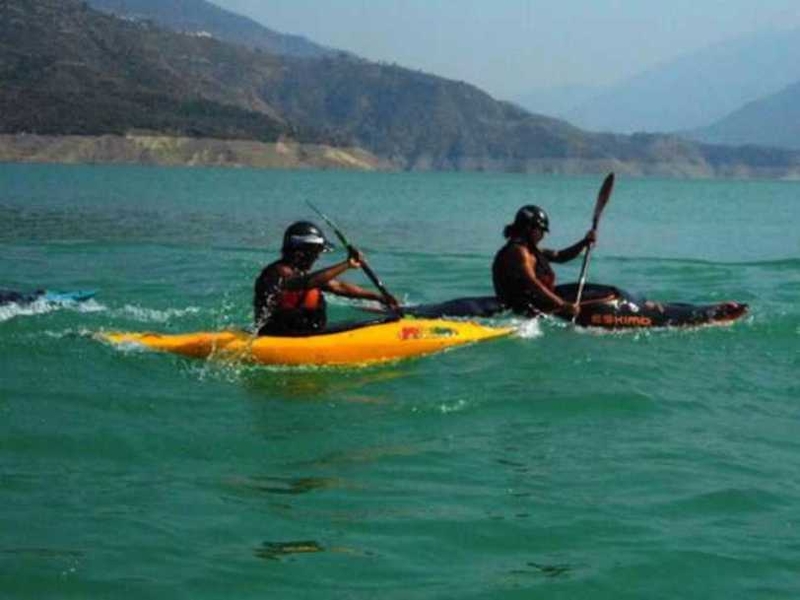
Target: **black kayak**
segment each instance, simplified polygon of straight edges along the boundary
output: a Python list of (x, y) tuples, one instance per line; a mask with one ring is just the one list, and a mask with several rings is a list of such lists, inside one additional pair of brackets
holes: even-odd
[[(729, 323), (745, 315), (748, 305), (735, 302), (699, 305), (683, 303), (665, 303), (653, 302), (615, 287), (596, 284), (586, 284), (581, 302), (581, 311), (576, 321), (576, 325), (609, 329), (627, 329), (663, 327), (685, 327)], [(405, 315), (428, 318), (455, 317), (490, 317), (506, 312), (506, 308), (493, 296), (459, 298), (441, 303), (404, 307)], [(568, 300), (575, 300), (578, 283), (558, 285), (555, 290), (558, 295)], [(572, 320), (568, 316), (554, 315), (566, 320)]]

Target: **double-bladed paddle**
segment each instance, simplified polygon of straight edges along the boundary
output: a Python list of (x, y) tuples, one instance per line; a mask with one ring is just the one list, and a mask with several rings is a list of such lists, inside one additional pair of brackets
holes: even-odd
[[(598, 227), (600, 217), (604, 209), (610, 198), (614, 183), (614, 173), (609, 173), (603, 183), (598, 194), (593, 215), (591, 232), (596, 232)], [(591, 251), (594, 246), (593, 242), (586, 250), (583, 261), (575, 303), (579, 306), (585, 284), (590, 256)], [(572, 318), (574, 323), (578, 315)]]
[[(363, 271), (380, 292), (387, 301), (389, 308), (399, 317), (403, 316), (402, 308), (393, 305), (393, 298), (376, 274), (369, 265), (362, 253), (360, 263)], [(323, 219), (334, 232), (337, 237), (346, 249), (352, 254), (356, 254), (357, 250), (349, 241), (340, 229), (319, 209), (314, 204), (307, 200), (307, 205)]]

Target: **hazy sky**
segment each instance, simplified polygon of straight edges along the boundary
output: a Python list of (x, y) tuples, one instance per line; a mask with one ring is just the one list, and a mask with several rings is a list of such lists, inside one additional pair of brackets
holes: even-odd
[(301, 34), (318, 43), (351, 51), (367, 59), (391, 62), (454, 79), (466, 80), (501, 98), (512, 98), (534, 88), (573, 84), (594, 85), (611, 83), (688, 51), (761, 29), (800, 27), (800, 1), (794, 0), (382, 0), (211, 0), (218, 5), (246, 15), (279, 32)]

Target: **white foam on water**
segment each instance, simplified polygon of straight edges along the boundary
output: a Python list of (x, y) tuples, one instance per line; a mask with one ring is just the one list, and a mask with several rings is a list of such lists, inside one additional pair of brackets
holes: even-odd
[(586, 327), (576, 326), (573, 331), (579, 335), (586, 335), (596, 337), (603, 337), (607, 336), (620, 337), (631, 337), (635, 340), (639, 340), (643, 338), (648, 338), (654, 333), (660, 333), (668, 330), (668, 328), (630, 328), (608, 329), (600, 327)]
[(102, 312), (108, 310), (108, 307), (100, 303), (93, 299), (81, 302), (65, 304), (64, 307), (74, 310), (81, 313), (89, 313)]
[(60, 339), (80, 337), (83, 338), (93, 338), (102, 339), (97, 337), (98, 335), (96, 331), (85, 328), (80, 328), (78, 329), (67, 329), (59, 331), (46, 330), (40, 334), (33, 334), (32, 337), (37, 337), (40, 335), (53, 339)]
[(525, 319), (520, 321), (515, 320), (516, 332), (517, 336), (524, 339), (534, 339), (544, 336), (539, 319)]
[[(138, 354), (154, 352), (145, 345), (137, 342), (128, 341), (126, 342), (120, 342), (112, 344), (108, 344), (115, 350), (125, 354)], [(105, 342), (102, 338), (98, 338), (100, 341)]]
[(165, 323), (174, 318), (181, 318), (190, 315), (199, 314), (200, 308), (192, 306), (180, 309), (168, 309), (162, 310), (146, 308), (134, 305), (125, 305), (123, 308), (113, 312), (115, 312), (142, 322), (146, 322)]
[(460, 412), (468, 407), (468, 403), (465, 399), (460, 399), (456, 401), (451, 403), (443, 403), (439, 406), (439, 410), (442, 414), (446, 414)]
[(201, 382), (212, 381), (223, 381), (229, 383), (241, 383), (243, 376), (247, 374), (249, 366), (242, 362), (227, 360), (216, 360), (213, 355), (205, 360), (187, 360), (183, 368), (192, 376)]
[(0, 322), (4, 322), (16, 317), (23, 316), (30, 316), (44, 314), (51, 312), (57, 308), (42, 301), (37, 301), (21, 305), (12, 303), (0, 306)]
[(85, 313), (101, 312), (107, 310), (107, 307), (93, 299), (81, 302), (69, 301), (52, 302), (44, 299), (37, 299), (36, 301), (23, 304), (12, 303), (0, 306), (0, 322), (4, 322), (16, 317), (33, 316), (46, 314), (60, 310), (71, 310), (76, 312)]

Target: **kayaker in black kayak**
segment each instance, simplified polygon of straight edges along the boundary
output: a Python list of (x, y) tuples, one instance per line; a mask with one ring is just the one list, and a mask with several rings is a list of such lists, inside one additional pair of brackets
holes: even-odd
[(567, 248), (557, 251), (539, 248), (539, 244), (549, 229), (549, 220), (544, 210), (534, 205), (527, 205), (519, 209), (513, 222), (505, 227), (504, 235), (508, 242), (496, 253), (492, 267), (493, 282), (497, 298), (504, 306), (521, 315), (532, 316), (542, 313), (556, 313), (569, 316), (576, 316), (581, 311), (577, 304), (558, 295), (555, 290), (555, 274), (549, 263), (565, 263), (577, 257), (596, 240), (596, 236), (591, 230), (584, 238)]
[(346, 297), (378, 301), (393, 307), (399, 305), (395, 299), (364, 289), (354, 284), (339, 281), (335, 278), (348, 270), (361, 268), (362, 257), (359, 251), (351, 252), (347, 259), (332, 266), (309, 273), (312, 266), (322, 253), (332, 248), (318, 227), (311, 222), (302, 221), (291, 224), (285, 231), (280, 259), (265, 267), (255, 282), (254, 299), (255, 325), (259, 335), (300, 335), (323, 330), (327, 322), (326, 307), (323, 291)]

